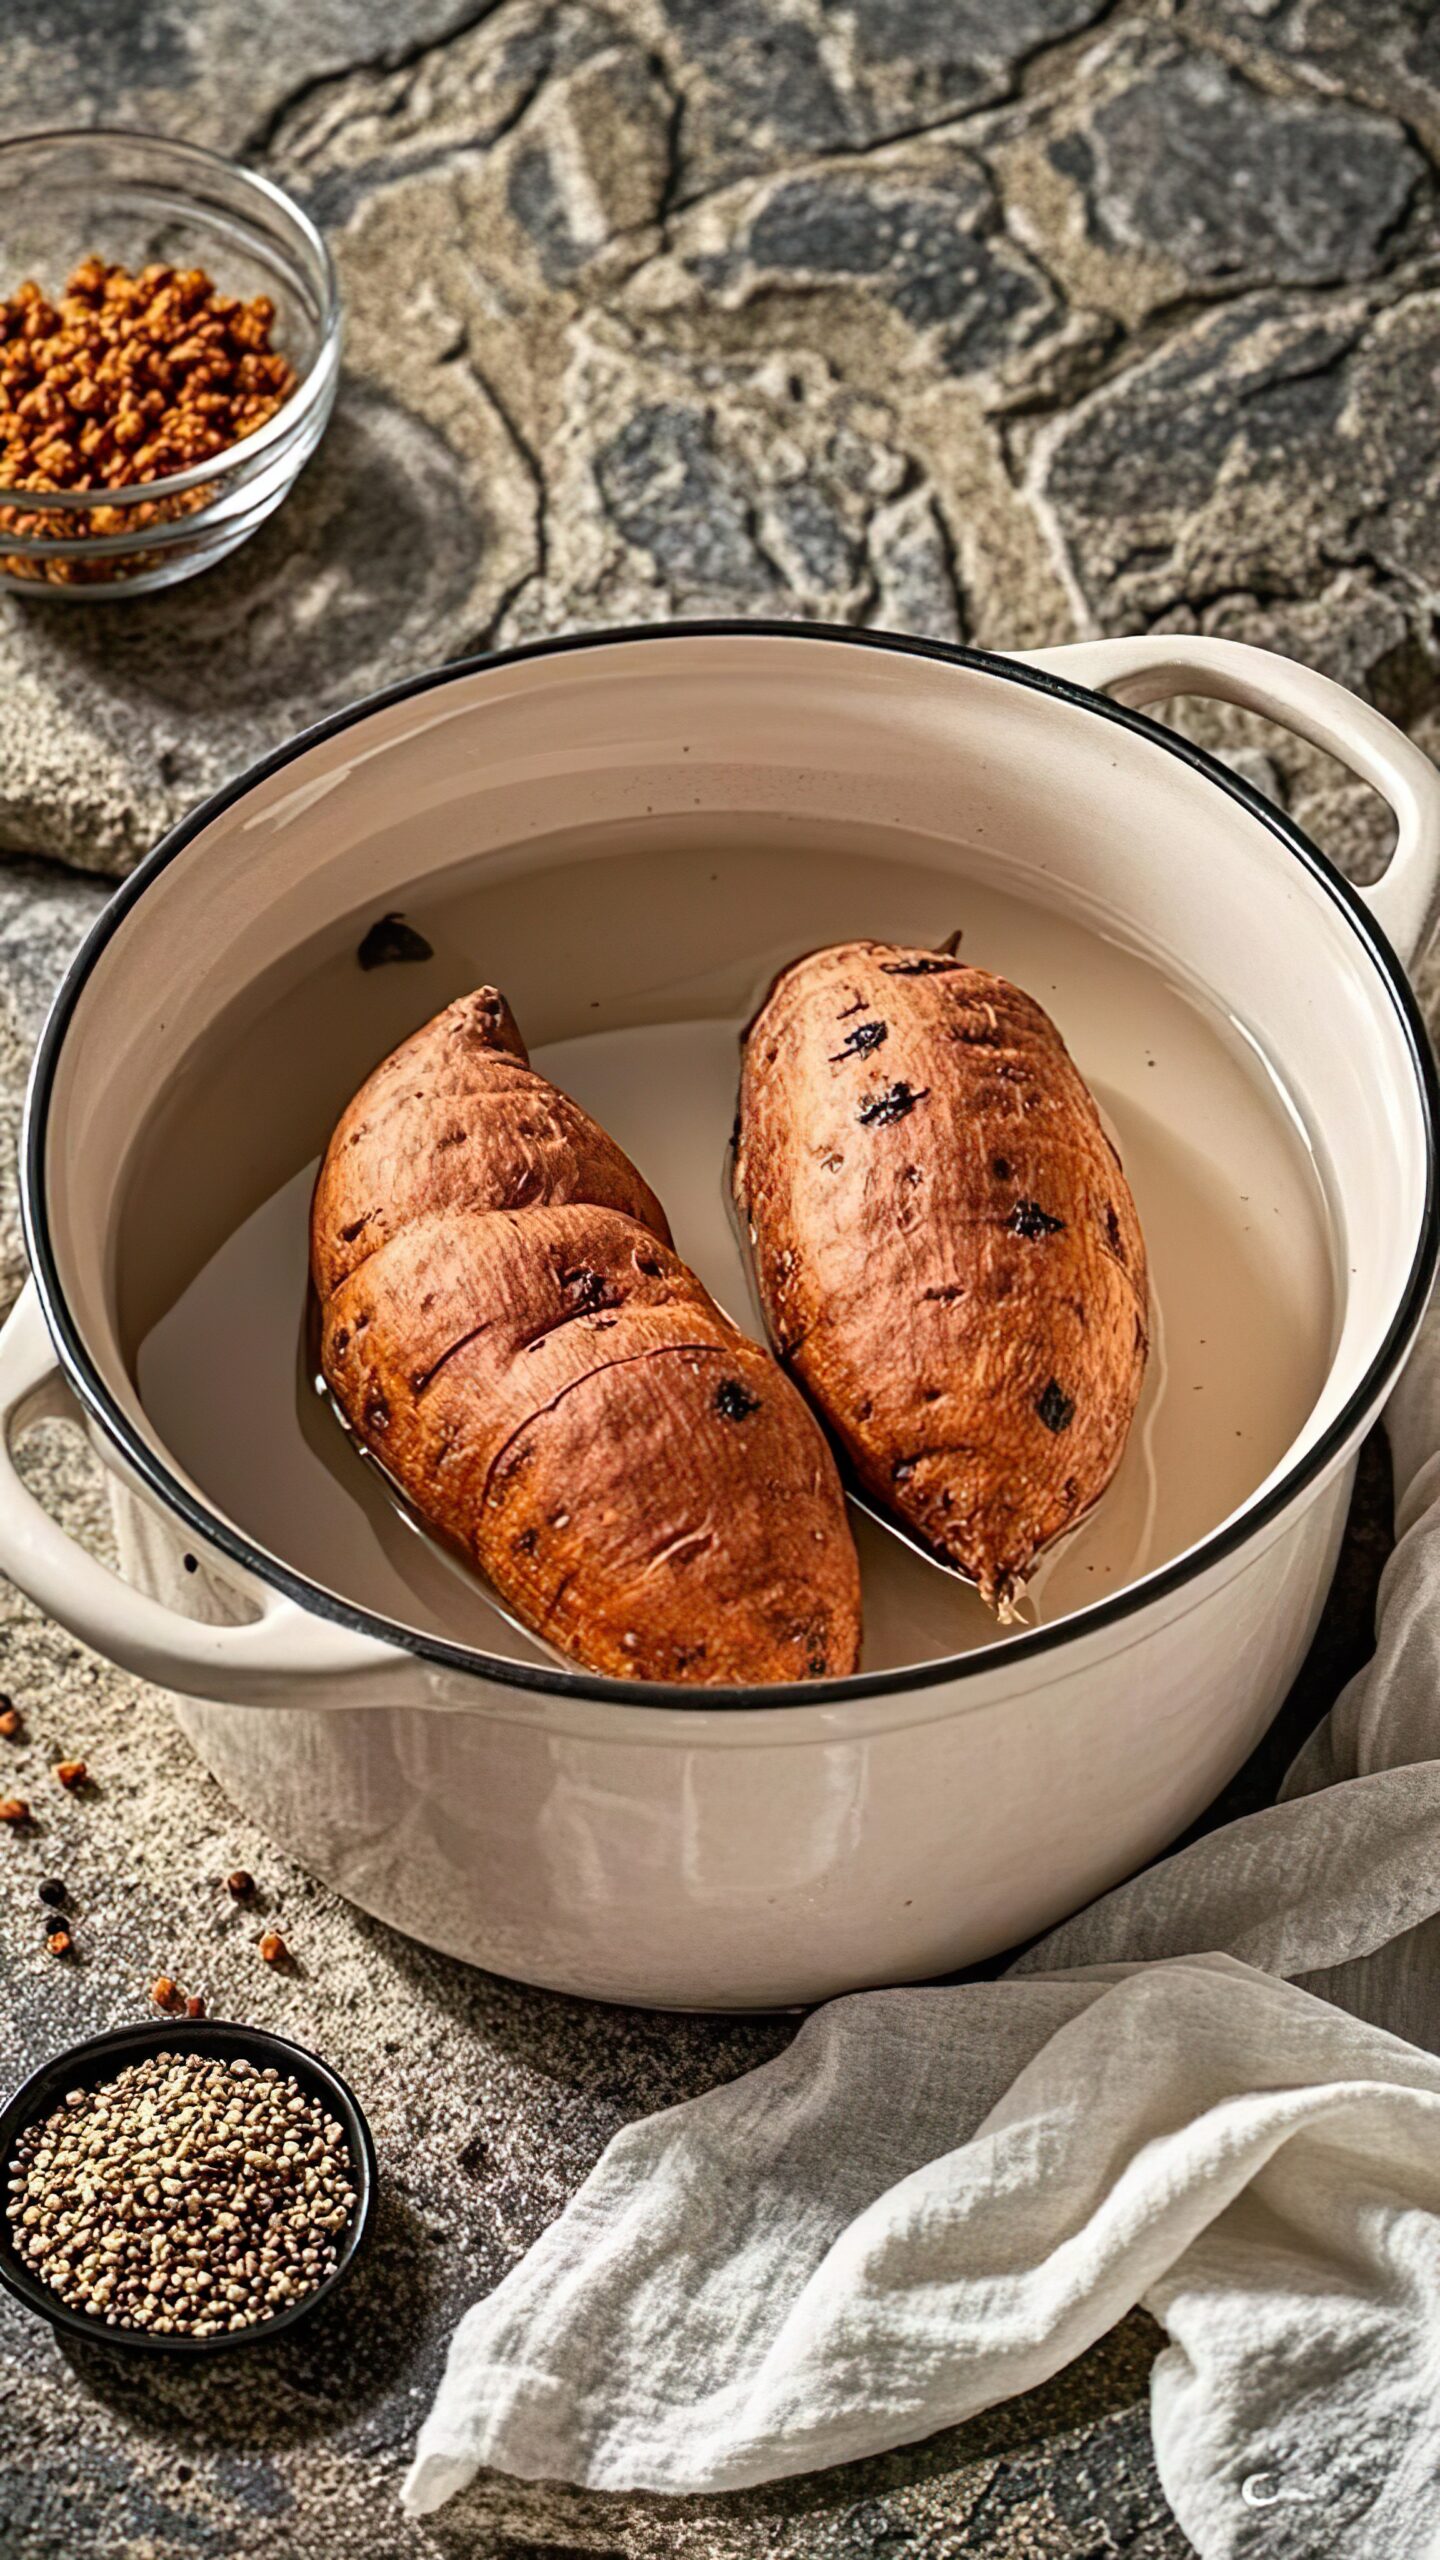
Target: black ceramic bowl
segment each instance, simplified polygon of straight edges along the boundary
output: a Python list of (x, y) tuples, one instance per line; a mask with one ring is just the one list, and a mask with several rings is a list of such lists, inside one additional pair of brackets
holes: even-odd
[(6, 2175), (22, 2128), (52, 2112), (71, 2088), (94, 2088), (149, 2054), (195, 2048), (291, 2074), (306, 2093), (320, 2100), (342, 2127), (352, 2163), (356, 2206), (340, 2242), (335, 2268), (314, 2290), (276, 2315), (249, 2328), (204, 2338), (161, 2334), (113, 2325), (69, 2306), (24, 2265), (15, 2248), (9, 2222), (0, 2212), (0, 2281), (29, 2308), (63, 2330), (107, 2346), (169, 2356), (194, 2357), (265, 2344), (307, 2318), (346, 2281), (372, 2223), (378, 2172), (372, 2134), (355, 2096), (337, 2073), (314, 2054), (278, 2035), (217, 2020), (157, 2020), (106, 2032), (70, 2047), (29, 2076), (0, 2108), (0, 2156)]

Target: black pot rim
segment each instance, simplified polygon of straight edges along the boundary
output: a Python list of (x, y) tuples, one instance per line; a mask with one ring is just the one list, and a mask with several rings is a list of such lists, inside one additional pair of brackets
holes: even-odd
[(225, 2021), (157, 2018), (110, 2029), (65, 2048), (30, 2073), (0, 2105), (0, 2168), (7, 2169), (15, 2143), (25, 2126), (49, 2112), (67, 2087), (96, 2085), (147, 2054), (187, 2048), (220, 2052), (292, 2073), (321, 2097), (343, 2126), (351, 2157), (357, 2202), (333, 2270), (310, 2293), (270, 2319), (210, 2338), (167, 2335), (110, 2325), (65, 2303), (23, 2264), (11, 2241), (8, 2220), (0, 2219), (0, 2282), (25, 2306), (69, 2334), (118, 2350), (184, 2358), (238, 2351), (270, 2343), (310, 2317), (348, 2278), (372, 2228), (379, 2171), (372, 2134), (358, 2099), (338, 2071), (314, 2052), (275, 2032)]
[[(65, 1374), (83, 1406), (140, 1479), (201, 1542), (311, 1613), (446, 1670), (523, 1691), (668, 1712), (772, 1711), (792, 1706), (827, 1707), (959, 1685), (1121, 1625), (1234, 1555), (1326, 1471), (1392, 1381), (1422, 1315), (1440, 1252), (1436, 1141), (1440, 1096), (1430, 1044), (1403, 965), (1358, 892), (1288, 816), (1205, 750), (1142, 713), (1053, 672), (987, 650), (835, 624), (717, 618), (596, 630), (473, 655), (373, 692), (304, 730), (210, 795), (165, 835), (115, 893), (85, 937), (55, 997), (37, 1049), (27, 1099), (20, 1169), (24, 1239), (45, 1320)], [(55, 1076), (66, 1033), (84, 988), (108, 942), (157, 879), (208, 825), (265, 781), (317, 745), (388, 707), (499, 667), (599, 648), (754, 636), (911, 656), (1021, 686), (1111, 722), (1180, 761), (1246, 809), (1327, 894), (1367, 952), (1401, 1023), (1422, 1103), (1426, 1152), (1424, 1206), (1409, 1272), (1390, 1323), (1362, 1379), (1311, 1447), (1266, 1491), (1180, 1558), (1082, 1611), (973, 1653), (822, 1682), (690, 1689), (493, 1656), (393, 1622), (314, 1584), (210, 1513), (156, 1456), (111, 1398), (66, 1304), (50, 1229), (43, 1164)]]

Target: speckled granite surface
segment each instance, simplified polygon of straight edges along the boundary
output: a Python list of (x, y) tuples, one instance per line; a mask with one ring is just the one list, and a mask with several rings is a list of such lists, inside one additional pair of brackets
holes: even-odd
[[(0, 19), (0, 128), (97, 118), (146, 123), (248, 154), (301, 193), (331, 232), (349, 305), (349, 374), (330, 438), (288, 509), (231, 563), (170, 599), (78, 610), (0, 600), (0, 1043), (0, 1289), (7, 1304), (23, 1274), (11, 1171), (24, 1068), (50, 986), (114, 876), (202, 792), (306, 719), (373, 685), (458, 652), (566, 627), (705, 610), (823, 615), (1019, 647), (1091, 629), (1207, 628), (1285, 647), (1359, 687), (1433, 749), (1439, 739), (1433, 429), (1440, 372), (1440, 20), (1417, 0), (723, 0), (206, 0), (11, 0)], [(0, 2306), (0, 2552), (6, 2560), (420, 2560), (873, 2555), (1169, 2560), (1184, 2551), (1150, 2463), (1144, 2389), (1156, 2334), (1137, 2316), (1042, 2393), (889, 2459), (725, 2500), (612, 2500), (484, 2482), (426, 2529), (400, 2522), (393, 2493), (454, 2318), (557, 2210), (616, 2125), (775, 2051), (786, 2024), (619, 2016), (466, 1973), (348, 1912), (232, 1815), (145, 1691), (88, 1657), (0, 1585), (1, 1677), (26, 1714), (0, 1775), (35, 1801), (41, 1827), (0, 1844), (4, 2080), (69, 2036), (136, 2014), (162, 1966), (224, 2011), (287, 2029), (333, 2053), (371, 2110), (387, 2176), (379, 2243), (350, 2297), (290, 2345), (200, 2379), (62, 2348), (46, 2329)], [(1182, 711), (1362, 878), (1384, 858), (1379, 804), (1325, 759), (1227, 711)], [(1257, 1802), (1363, 1647), (1386, 1533), (1384, 1459), (1370, 1452), (1333, 1608), (1284, 1722), (1231, 1800)], [(73, 1438), (47, 1431), (28, 1444), (34, 1478), (71, 1524), (104, 1543), (104, 1504)], [(218, 1879), (246, 1864), (299, 1959), (288, 1979), (269, 1974)], [(36, 1880), (59, 1871), (74, 1889), (79, 1964), (62, 1974), (42, 1949)], [(73, 1801), (46, 1774), (65, 1751), (86, 1756), (95, 1784)]]

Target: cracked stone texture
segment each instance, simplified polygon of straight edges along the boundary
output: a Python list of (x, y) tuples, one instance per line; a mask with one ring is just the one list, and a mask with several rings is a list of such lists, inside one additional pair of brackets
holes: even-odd
[(1368, 9), (1355, 0), (1241, 0), (1178, 0), (1177, 16), (1189, 30), (1242, 60), (1253, 57), (1262, 69), (1267, 62), (1314, 93), (1350, 95), (1407, 122), (1432, 154), (1440, 138), (1440, 26), (1427, 0), (1379, 0)]
[[(1440, 747), (1434, 421), (1440, 378), (1440, 16), (1401, 0), (417, 0), (12, 1), (0, 17), (0, 131), (95, 118), (167, 129), (245, 155), (301, 195), (331, 236), (347, 305), (347, 373), (329, 437), (286, 509), (228, 564), (169, 596), (100, 607), (0, 599), (0, 1305), (23, 1274), (13, 1169), (24, 1074), (49, 991), (115, 878), (204, 793), (325, 709), (445, 656), (575, 626), (706, 611), (834, 617), (1009, 648), (1152, 626), (1247, 637), (1324, 667)], [(0, 2303), (0, 2551), (6, 2560), (229, 2560), (482, 2560), (1017, 2555), (1056, 2560), (1175, 2560), (1183, 2550), (1150, 2460), (1144, 2396), (1157, 2333), (1137, 2314), (1042, 2392), (886, 2459), (724, 2500), (607, 2499), (488, 2480), (425, 2529), (398, 2521), (393, 2494), (454, 2319), (557, 2211), (615, 2126), (776, 2051), (785, 2023), (621, 2017), (470, 1974), (351, 1914), (229, 1811), (152, 1697), (0, 1591), (4, 1681), (27, 1715), (0, 1777), (35, 1799), (41, 1827), (0, 1845), (7, 2077), (70, 2036), (138, 2013), (157, 1970), (331, 2051), (372, 2110), (387, 2177), (377, 2249), (336, 2316), (216, 2379), (76, 2353)], [(1329, 759), (1246, 714), (1190, 702), (1169, 713), (1295, 814), (1357, 879), (1381, 866), (1390, 824), (1375, 795)], [(1293, 1745), (1363, 1655), (1388, 1528), (1383, 1454), (1368, 1452), (1333, 1605), (1293, 1699), (1227, 1806), (1265, 1802)], [(99, 1476), (75, 1433), (48, 1423), (25, 1444), (30, 1480), (76, 1534), (107, 1550)], [(246, 1864), (300, 1960), (289, 1978), (269, 1974), (217, 1879)], [(80, 1963), (62, 1975), (41, 1948), (36, 1878), (60, 1870), (74, 1885)], [(89, 1797), (63, 1797), (46, 1773), (77, 1750), (96, 1773)]]
[(1053, 166), (1076, 185), (1087, 235), (1107, 248), (1168, 264), (1176, 290), (1243, 287), (1281, 280), (1314, 285), (1376, 272), (1426, 178), (1426, 162), (1388, 119), (1340, 104), (1321, 106), (1273, 96), (1219, 60), (1147, 31), (1116, 43), (1088, 98), (1077, 99), (1048, 148)]
[[(1137, 626), (1224, 628), (1307, 653), (1436, 741), (1432, 413), (1440, 350), (1434, 145), (1440, 66), (1432, 12), (1346, 0), (1023, 1), (999, 11), (974, 0), (521, 0), (381, 9), (308, 0), (291, 9), (20, 1), (5, 17), (6, 120), (15, 127), (88, 104), (105, 33), (106, 109), (243, 151), (299, 192), (331, 231), (348, 303), (348, 374), (332, 433), (290, 504), (238, 557), (172, 597), (78, 608), (0, 598), (0, 848), (117, 875), (202, 794), (312, 716), (414, 668), (496, 642), (627, 615), (720, 609), (886, 622), (1003, 647)], [(1388, 822), (1367, 788), (1238, 712), (1188, 705), (1174, 716), (1227, 753), (1264, 753), (1280, 795), (1360, 877), (1384, 858)]]

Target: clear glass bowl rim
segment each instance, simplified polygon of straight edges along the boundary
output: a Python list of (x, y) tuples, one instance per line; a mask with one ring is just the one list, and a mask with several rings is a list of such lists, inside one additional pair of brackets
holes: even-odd
[[(183, 187), (183, 168), (220, 170), (275, 206), (296, 229), (314, 268), (313, 280), (320, 288), (319, 343), (309, 366), (280, 410), (256, 432), (179, 473), (117, 489), (0, 492), (0, 503), (31, 513), (66, 512), (82, 519), (96, 508), (132, 509), (200, 487), (226, 475), (228, 485), (239, 467), (249, 470), (292, 436), (328, 385), (338, 364), (341, 312), (338, 276), (325, 238), (300, 205), (282, 187), (247, 166), (203, 146), (136, 128), (98, 126), (48, 128), (0, 139), (0, 173), (25, 155), (66, 147), (121, 143), (152, 151), (177, 164), (176, 175)], [(43, 554), (45, 537), (29, 536), (25, 548)], [(100, 537), (114, 547), (135, 539), (136, 535)], [(18, 548), (12, 538), (0, 534), (0, 547)], [(190, 518), (192, 525), (204, 524), (205, 509)]]

